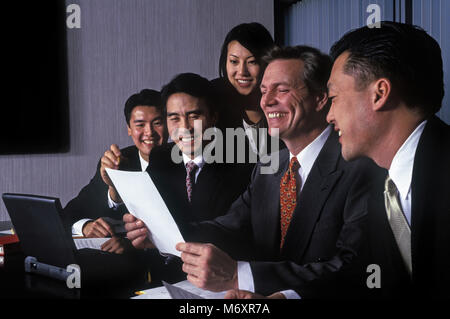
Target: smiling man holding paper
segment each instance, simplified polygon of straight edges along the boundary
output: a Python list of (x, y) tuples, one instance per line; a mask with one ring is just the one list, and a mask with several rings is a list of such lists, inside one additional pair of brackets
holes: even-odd
[(115, 170), (105, 168), (108, 174), (129, 211), (137, 218), (141, 220), (150, 227), (149, 232), (149, 237), (161, 253), (181, 256), (180, 252), (175, 249), (175, 245), (179, 242), (185, 242), (177, 226), (156, 187), (146, 172), (131, 172)]
[[(162, 99), (163, 109), (170, 137), (174, 142), (154, 148), (150, 156), (150, 164), (147, 169), (151, 179), (144, 180), (142, 176), (136, 179), (143, 183), (138, 185), (134, 182), (126, 186), (127, 190), (121, 191), (120, 182), (114, 182), (129, 211), (135, 216), (128, 214), (124, 215), (124, 221), (131, 225), (142, 228), (133, 233), (133, 228), (128, 228), (129, 235), (134, 235), (133, 245), (138, 248), (154, 248), (153, 244), (148, 239), (148, 233), (152, 239), (159, 234), (165, 232), (165, 243), (153, 243), (161, 250), (164, 245), (172, 245), (168, 252), (174, 254), (173, 249), (179, 257), (181, 252), (175, 250), (175, 243), (183, 241), (175, 227), (168, 228), (159, 221), (153, 222), (148, 221), (153, 212), (168, 216), (165, 212), (170, 212), (177, 226), (182, 230), (188, 223), (213, 219), (226, 213), (231, 205), (245, 190), (249, 182), (253, 164), (238, 164), (210, 163), (206, 161), (203, 155), (203, 151), (210, 141), (203, 138), (206, 130), (213, 127), (217, 119), (216, 104), (212, 85), (208, 80), (196, 74), (190, 73), (184, 73), (177, 76), (162, 88)], [(135, 203), (146, 201), (147, 213), (137, 208)], [(162, 270), (163, 279), (169, 280), (170, 275), (168, 271)], [(125, 191), (132, 193), (133, 200), (126, 199)], [(163, 202), (158, 199), (154, 187), (157, 189)], [(182, 275), (181, 264), (178, 264), (177, 271)], [(153, 258), (150, 262), (154, 265), (158, 262)], [(153, 271), (151, 277), (158, 277)], [(151, 230), (144, 227), (145, 223)], [(161, 204), (159, 208), (154, 205)]]

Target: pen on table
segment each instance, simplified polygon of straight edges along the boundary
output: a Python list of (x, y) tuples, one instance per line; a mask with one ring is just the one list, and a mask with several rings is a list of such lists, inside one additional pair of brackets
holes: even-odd
[[(151, 283), (151, 276), (150, 272), (147, 272), (147, 282), (150, 283)], [(141, 295), (145, 294), (145, 291), (137, 291), (133, 293), (135, 293), (135, 295)]]

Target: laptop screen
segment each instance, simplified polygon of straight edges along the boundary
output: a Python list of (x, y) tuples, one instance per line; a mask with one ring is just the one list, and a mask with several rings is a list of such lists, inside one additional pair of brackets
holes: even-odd
[(74, 248), (74, 244), (69, 233), (65, 232), (60, 219), (61, 205), (59, 199), (55, 198), (31, 195), (19, 194), (3, 194), (2, 197), (16, 232), (19, 238), (22, 250), (26, 256), (33, 256), (40, 262), (45, 263), (64, 268), (68, 265), (75, 263)]

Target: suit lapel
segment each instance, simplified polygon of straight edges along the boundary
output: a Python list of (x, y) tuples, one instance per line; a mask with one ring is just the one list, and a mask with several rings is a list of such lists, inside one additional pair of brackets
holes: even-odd
[(409, 277), (393, 233), (388, 220), (384, 202), (384, 183), (387, 173), (381, 177), (377, 184), (377, 188), (371, 196), (369, 200), (369, 209), (367, 225), (368, 231), (369, 250), (365, 252), (368, 256), (367, 264), (379, 264), (385, 277), (386, 282), (409, 282)]
[[(194, 186), (193, 192), (192, 205), (195, 206), (199, 205), (201, 203), (201, 207), (207, 207), (212, 209), (215, 204), (210, 202), (216, 198), (217, 198), (217, 192), (220, 188), (221, 182), (219, 175), (217, 164), (212, 163), (212, 164), (205, 163), (200, 173)], [(204, 198), (208, 198), (207, 202)]]
[(161, 146), (156, 149), (152, 150), (150, 161), (147, 171), (153, 181), (174, 218), (178, 221), (183, 222), (190, 219), (190, 215), (185, 182), (186, 170), (183, 162), (179, 163), (173, 162), (170, 156), (173, 143), (171, 144)]
[(285, 244), (282, 250), (282, 254), (287, 254), (301, 259), (305, 251), (308, 246), (310, 237), (319, 218), (323, 207), (332, 189), (342, 174), (342, 170), (337, 170), (337, 165), (340, 158), (340, 147), (337, 139), (337, 135), (333, 132), (329, 137), (318, 156), (305, 182), (301, 193), (290, 225), (286, 237)]
[[(373, 230), (370, 238), (373, 239), (372, 246), (379, 253), (375, 255), (385, 255), (389, 259), (395, 259), (399, 265), (403, 263), (396, 241), (388, 220), (384, 202), (384, 185), (379, 184), (380, 188), (370, 199), (370, 212), (368, 218), (368, 224), (371, 230)], [(395, 257), (392, 257), (394, 253)]]
[[(279, 254), (280, 250), (280, 183), (284, 173), (288, 169), (289, 161), (289, 151), (285, 149), (279, 152), (277, 152), (272, 155), (279, 156), (279, 168), (273, 175), (267, 175), (268, 181), (267, 183), (265, 179), (262, 185), (264, 185), (264, 189), (255, 195), (259, 199), (258, 204), (263, 205), (257, 212), (258, 213), (257, 220), (264, 223), (262, 229), (265, 230), (263, 239), (265, 242), (265, 247), (270, 247), (267, 252), (263, 252), (269, 256), (275, 256)], [(269, 198), (272, 200), (264, 200)]]
[[(185, 223), (191, 221), (193, 217), (188, 200), (186, 188), (186, 169), (183, 162), (176, 164), (172, 162), (171, 165), (172, 167), (169, 172), (165, 174), (164, 178), (169, 178), (170, 182), (166, 191), (171, 201), (170, 205), (174, 205), (175, 208), (171, 215), (175, 215), (177, 222)], [(167, 183), (168, 181), (164, 182)]]
[(424, 141), (426, 139), (428, 131), (426, 126), (419, 141), (414, 160), (412, 177), (411, 182), (411, 194), (412, 198), (411, 205), (411, 253), (413, 272), (414, 277), (416, 273), (416, 261), (420, 259), (420, 248), (419, 250), (420, 242), (417, 240), (422, 237), (425, 216), (423, 203), (424, 204), (426, 196), (426, 188), (431, 185), (422, 184), (426, 182), (426, 176), (423, 175), (423, 171), (426, 166), (426, 161), (425, 157), (427, 150)]
[(140, 160), (139, 155), (139, 151), (137, 148), (131, 153), (130, 160), (130, 170), (142, 171), (141, 163)]
[[(437, 174), (442, 174), (444, 170), (438, 168), (442, 160), (438, 152), (442, 146), (439, 143), (439, 121), (434, 115), (427, 123), (418, 144), (414, 160), (413, 173), (411, 183), (411, 194), (412, 198), (411, 207), (411, 248), (413, 268), (413, 280), (418, 270), (426, 273), (426, 264), (418, 265), (425, 260), (430, 261), (430, 251), (429, 247), (432, 246), (431, 240), (432, 236), (430, 233), (435, 231), (433, 226), (435, 215), (437, 209), (435, 203), (440, 200), (436, 198), (436, 194), (434, 179)], [(416, 267), (423, 268), (420, 270)]]

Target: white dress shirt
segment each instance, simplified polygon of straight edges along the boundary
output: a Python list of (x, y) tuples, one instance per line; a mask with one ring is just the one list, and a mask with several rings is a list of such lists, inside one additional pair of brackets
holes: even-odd
[[(92, 221), (92, 219), (85, 218), (78, 221), (73, 224), (72, 229), (72, 234), (78, 236), (83, 236), (82, 230), (86, 222)], [(115, 203), (111, 198), (109, 194), (109, 191), (107, 191), (107, 199), (109, 208), (116, 209), (122, 205), (124, 204), (122, 203)], [(146, 171), (147, 168), (149, 163), (141, 156), (140, 152), (138, 152), (142, 171)]]
[(256, 154), (259, 154), (261, 150), (264, 150), (266, 146), (267, 141), (261, 138), (260, 137), (259, 146), (258, 148), (257, 138), (258, 136), (258, 131), (260, 128), (264, 128), (263, 123), (265, 122), (261, 121), (255, 124), (250, 124), (245, 121), (245, 119), (243, 119), (243, 127), (246, 134), (249, 140), (249, 142), (253, 152)]
[(407, 220), (409, 225), (411, 225), (411, 185), (415, 154), (417, 149), (418, 143), (422, 134), (427, 121), (422, 121), (406, 140), (399, 149), (393, 159), (389, 171), (389, 176), (395, 184), (399, 192), (399, 197), (403, 212)]
[[(290, 159), (295, 156), (296, 156), (300, 165), (298, 173), (300, 177), (300, 194), (314, 163), (323, 147), (331, 132), (331, 126), (327, 126), (327, 128), (314, 140), (299, 153), (295, 155), (290, 152)], [(254, 292), (254, 281), (249, 262), (238, 261), (238, 283), (239, 289)], [(293, 290), (286, 290), (281, 292), (287, 299), (300, 299), (301, 297)]]

